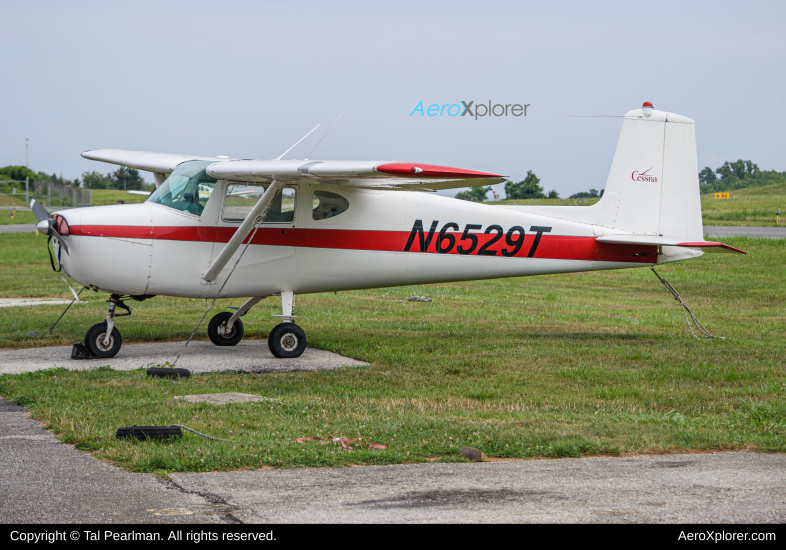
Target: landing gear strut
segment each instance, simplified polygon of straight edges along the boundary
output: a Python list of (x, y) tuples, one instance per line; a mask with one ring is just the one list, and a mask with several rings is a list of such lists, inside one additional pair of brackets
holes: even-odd
[(274, 315), (284, 321), (272, 329), (268, 338), (268, 345), (271, 352), (275, 357), (282, 358), (295, 358), (301, 356), (306, 348), (306, 337), (304, 331), (293, 322), (294, 314), (293, 292), (289, 291), (281, 291), (282, 315)]
[[(306, 348), (306, 337), (304, 331), (294, 323), (294, 296), (292, 291), (281, 291), (282, 315), (273, 315), (283, 320), (280, 324), (273, 328), (268, 339), (268, 345), (271, 352), (276, 358), (295, 358), (301, 356)], [(222, 312), (215, 315), (211, 320), (208, 326), (208, 336), (215, 345), (222, 346), (235, 346), (242, 340), (244, 333), (244, 327), (240, 317), (264, 297), (255, 297), (250, 299), (232, 313), (228, 312)]]
[[(125, 305), (118, 294), (112, 294), (109, 300), (109, 309), (106, 317), (104, 321), (93, 326), (87, 331), (84, 344), (92, 355), (99, 358), (110, 358), (115, 356), (118, 352), (122, 344), (122, 339), (119, 331), (114, 325), (114, 318), (117, 317), (131, 315), (131, 309)], [(114, 314), (117, 307), (126, 310), (126, 313), (118, 314)]]

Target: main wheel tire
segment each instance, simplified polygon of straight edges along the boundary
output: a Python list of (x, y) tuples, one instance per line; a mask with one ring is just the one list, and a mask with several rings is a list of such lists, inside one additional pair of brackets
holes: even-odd
[(282, 323), (273, 328), (269, 335), (268, 340), (269, 349), (274, 356), (280, 358), (295, 358), (301, 356), (306, 348), (306, 337), (304, 331), (298, 326), (293, 323)]
[(121, 336), (117, 328), (113, 327), (109, 340), (109, 345), (104, 345), (104, 339), (106, 335), (106, 321), (94, 325), (87, 331), (84, 344), (92, 355), (99, 358), (110, 358), (115, 356), (121, 348), (122, 342)]
[(218, 346), (233, 346), (237, 344), (242, 340), (244, 333), (244, 327), (242, 321), (238, 318), (233, 324), (232, 329), (229, 333), (225, 333), (227, 321), (234, 315), (230, 312), (222, 312), (215, 315), (211, 320), (208, 327), (208, 336), (213, 343)]

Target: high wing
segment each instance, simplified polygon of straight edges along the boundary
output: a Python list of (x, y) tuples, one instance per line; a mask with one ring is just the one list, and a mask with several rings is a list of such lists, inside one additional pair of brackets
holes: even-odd
[(150, 152), (105, 149), (81, 153), (84, 158), (117, 164), (160, 174), (170, 174), (179, 163), (191, 160), (216, 161), (207, 168), (208, 174), (218, 179), (241, 182), (253, 185), (269, 183), (274, 180), (292, 183), (302, 182), (396, 190), (412, 190), (433, 191), (456, 188), (492, 185), (504, 181), (506, 176), (479, 171), (428, 164), (385, 161), (318, 161), (296, 160), (246, 160), (156, 153)]
[(379, 161), (314, 161), (292, 160), (239, 160), (217, 163), (208, 167), (207, 174), (220, 179), (253, 183), (268, 183), (274, 180), (289, 182), (298, 182), (321, 183), (367, 188), (432, 191), (465, 187), (491, 185), (505, 181), (505, 176), (479, 171), (443, 166), (418, 163)]
[(170, 154), (142, 151), (108, 149), (84, 151), (81, 156), (87, 159), (109, 163), (161, 174), (170, 174), (178, 164), (191, 160), (212, 160), (218, 162), (227, 159), (220, 157), (211, 157), (191, 155)]

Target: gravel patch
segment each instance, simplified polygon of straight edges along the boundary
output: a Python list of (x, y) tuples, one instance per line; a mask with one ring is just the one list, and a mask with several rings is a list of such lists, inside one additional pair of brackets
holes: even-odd
[[(4, 299), (0, 299), (0, 307), (34, 306), (45, 305), (61, 305), (70, 304), (72, 300), (43, 299), (29, 298), (8, 298)], [(83, 302), (74, 302), (78, 304)]]
[(239, 372), (254, 373), (325, 370), (343, 367), (361, 367), (369, 364), (323, 350), (307, 348), (301, 357), (294, 359), (278, 359), (269, 352), (266, 340), (241, 341), (236, 347), (218, 347), (209, 342), (192, 342), (183, 350), (184, 342), (140, 344), (124, 344), (116, 357), (109, 359), (71, 360), (71, 346), (64, 346), (15, 350), (0, 350), (0, 374), (10, 374), (58, 368), (73, 370), (87, 370), (108, 366), (115, 370), (132, 370), (154, 366), (174, 361), (178, 354), (182, 352), (176, 367), (189, 369), (193, 373), (218, 372)]
[(241, 403), (250, 402), (280, 402), (280, 400), (249, 394), (234, 392), (227, 392), (223, 393), (201, 394), (178, 396), (173, 397), (171, 401), (182, 402), (186, 402), (192, 404), (203, 402), (213, 404)]

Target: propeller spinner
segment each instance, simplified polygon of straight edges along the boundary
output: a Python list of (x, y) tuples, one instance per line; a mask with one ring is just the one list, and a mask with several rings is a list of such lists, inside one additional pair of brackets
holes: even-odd
[(36, 228), (40, 233), (53, 236), (60, 244), (66, 252), (66, 253), (70, 255), (68, 247), (62, 236), (56, 229), (56, 222), (43, 205), (33, 199), (30, 204), (33, 212), (38, 221)]

